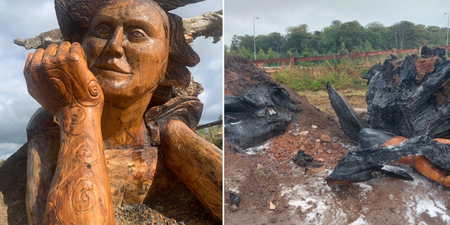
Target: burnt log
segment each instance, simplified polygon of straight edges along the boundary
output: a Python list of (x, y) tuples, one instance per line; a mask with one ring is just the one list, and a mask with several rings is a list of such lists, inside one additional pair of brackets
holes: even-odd
[(270, 85), (270, 86), (251, 89), (247, 92), (238, 96), (225, 95), (225, 129), (226, 139), (231, 143), (237, 147), (237, 151), (242, 151), (247, 148), (256, 146), (262, 143), (269, 138), (279, 135), (285, 132), (287, 126), (291, 121), (294, 113), (298, 112), (298, 108), (294, 104), (290, 98), (288, 92), (278, 85)]
[[(342, 97), (329, 84), (328, 86), (331, 104), (335, 110), (346, 135), (351, 139), (360, 143), (357, 151), (352, 152), (340, 161), (333, 172), (327, 178), (328, 184), (335, 184), (364, 181), (375, 178), (374, 172), (378, 171), (385, 175), (408, 180), (412, 179), (407, 173), (397, 168), (387, 167), (390, 163), (396, 162), (410, 165), (414, 167), (425, 176), (446, 186), (450, 186), (450, 177), (447, 173), (450, 169), (450, 141), (441, 138), (450, 138), (450, 105), (449, 101), (450, 93), (450, 62), (445, 59), (445, 49), (431, 49), (425, 46), (421, 51), (421, 57), (414, 55), (408, 56), (404, 59), (393, 58), (372, 67), (364, 77), (368, 80), (369, 90), (366, 95), (370, 124), (373, 129), (366, 129), (366, 125), (360, 122), (355, 113)], [(355, 139), (355, 134), (359, 135)]]
[(383, 65), (377, 65), (371, 68), (365, 77), (368, 81), (369, 90), (366, 95), (366, 101), (368, 105), (369, 119), (373, 129), (381, 130), (409, 138), (423, 135), (427, 135), (431, 137), (449, 137), (450, 121), (443, 119), (449, 116), (450, 105), (447, 100), (450, 93), (448, 89), (447, 81), (450, 77), (450, 62), (445, 59), (442, 49), (433, 50), (423, 46), (422, 51), (422, 57), (415, 55), (408, 56), (404, 59), (396, 59), (386, 60)]
[(394, 162), (404, 157), (415, 155), (420, 155), (426, 158), (439, 168), (450, 171), (450, 145), (444, 143), (440, 143), (426, 136), (419, 136), (403, 141), (401, 144), (393, 146), (388, 146), (376, 145), (369, 148), (351, 152), (342, 160), (339, 163), (331, 174), (327, 178), (327, 183), (332, 184), (366, 181), (376, 177), (373, 172), (377, 171), (381, 171), (384, 166)]
[(354, 142), (358, 142), (359, 137), (359, 133), (361, 129), (370, 127), (363, 121), (363, 119), (356, 115), (356, 113), (353, 109), (341, 95), (336, 91), (332, 85), (328, 82), (326, 86), (328, 91), (330, 102), (339, 119), (340, 124), (343, 130), (345, 135)]

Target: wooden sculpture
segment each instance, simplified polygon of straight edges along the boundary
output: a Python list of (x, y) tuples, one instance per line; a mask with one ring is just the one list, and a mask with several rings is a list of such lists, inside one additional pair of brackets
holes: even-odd
[(166, 11), (202, 0), (179, 0), (175, 1), (157, 0), (104, 1), (98, 0), (54, 0), (60, 29), (66, 41), (59, 45), (53, 44), (29, 54), (24, 71), (28, 92), (43, 106), (33, 116), (28, 125), (27, 212), (29, 224), (114, 224), (113, 207), (122, 204), (136, 204), (153, 200), (170, 191), (178, 177), (187, 185), (214, 218), (220, 221), (222, 216), (222, 151), (193, 132), (201, 116), (202, 104), (196, 97), (172, 97), (172, 86), (185, 87), (190, 83), (190, 76), (186, 66), (193, 66), (199, 62), (199, 57), (186, 42), (183, 33), (181, 18)]

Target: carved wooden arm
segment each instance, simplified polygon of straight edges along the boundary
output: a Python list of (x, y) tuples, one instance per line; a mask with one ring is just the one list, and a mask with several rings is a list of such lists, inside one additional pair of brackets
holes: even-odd
[(44, 217), (44, 224), (114, 224), (114, 217), (109, 182), (106, 169), (105, 158), (103, 152), (103, 144), (101, 130), (101, 110), (91, 107), (83, 107), (79, 105), (75, 105), (70, 108), (64, 109), (57, 117), (60, 122), (61, 136), (61, 142), (59, 155), (57, 166), (48, 197), (46, 209)]
[(114, 216), (113, 207), (103, 148), (103, 143), (101, 129), (101, 119), (104, 97), (101, 89), (94, 75), (88, 70), (82, 48), (78, 43), (71, 44), (64, 41), (59, 47), (55, 44), (50, 45), (46, 50), (38, 49), (34, 54), (30, 53), (27, 60), (24, 73), (30, 95), (34, 98), (48, 111), (54, 115), (59, 123), (61, 140), (56, 169), (49, 191), (44, 217), (43, 224), (114, 224)]
[(163, 159), (164, 165), (173, 171), (177, 176), (181, 178), (184, 182), (200, 201), (210, 214), (218, 221), (222, 221), (222, 151), (214, 145), (195, 134), (189, 127), (179, 120), (169, 120), (162, 122), (158, 121), (161, 137), (161, 147), (163, 150)]

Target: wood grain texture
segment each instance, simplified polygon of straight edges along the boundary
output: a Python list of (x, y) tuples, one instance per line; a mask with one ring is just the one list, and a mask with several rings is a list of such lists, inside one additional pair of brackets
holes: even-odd
[[(100, 117), (96, 116), (96, 113), (89, 112), (92, 108), (76, 109), (74, 113), (71, 108), (64, 110), (59, 118), (67, 116), (72, 118), (68, 121), (63, 119), (60, 124), (61, 130), (61, 141), (56, 170), (52, 182), (47, 199), (46, 209), (43, 224), (114, 224), (114, 216), (112, 200), (103, 150), (103, 143), (100, 126)], [(70, 115), (77, 112), (78, 116)], [(84, 116), (80, 116), (81, 112), (84, 112)], [(78, 117), (74, 121), (74, 117)]]
[(29, 224), (42, 224), (47, 198), (55, 170), (58, 156), (60, 139), (60, 130), (58, 124), (53, 122), (53, 115), (49, 113), (43, 108), (39, 108), (30, 120), (29, 124), (27, 126), (28, 147), (27, 158), (27, 181), (26, 204), (27, 216)]
[(163, 166), (162, 160), (157, 147), (146, 146), (143, 148), (133, 149), (105, 150), (105, 154), (107, 166), (114, 206), (120, 206), (123, 204), (139, 204), (153, 200), (170, 192), (178, 182), (178, 178), (169, 170)]
[[(221, 151), (208, 142), (200, 138), (193, 132), (200, 118), (202, 105), (197, 98), (183, 97), (175, 98), (171, 93), (172, 86), (186, 87), (190, 82), (190, 73), (185, 66), (193, 66), (199, 62), (199, 58), (184, 38), (181, 18), (167, 12), (165, 7), (176, 7), (202, 0), (166, 1), (125, 0), (111, 1), (81, 0), (56, 0), (55, 4), (58, 18), (64, 38), (72, 42), (63, 42), (59, 45), (51, 44), (45, 49), (38, 49), (27, 57), (24, 75), (30, 95), (45, 108), (44, 119), (33, 119), (29, 133), (29, 176), (27, 192), (29, 224), (114, 224), (113, 205), (144, 203), (159, 198), (172, 189), (179, 179), (184, 181), (217, 220), (221, 220), (222, 204), (222, 160)], [(172, 126), (172, 122), (159, 124), (158, 117), (162, 121), (181, 120), (187, 124)], [(152, 123), (147, 125), (144, 116), (145, 112), (150, 112)], [(173, 146), (173, 141), (183, 143), (183, 152)], [(126, 29), (136, 21), (141, 21), (130, 31)], [(166, 141), (162, 144), (162, 133)]]
[(191, 190), (214, 218), (217, 220), (222, 220), (222, 151), (212, 144), (197, 135), (182, 122), (177, 120), (169, 120), (163, 123), (159, 123), (161, 131), (161, 144), (164, 160), (164, 165), (173, 171)]
[[(424, 156), (420, 155), (413, 155), (401, 158), (395, 161), (395, 163), (408, 165), (412, 166), (420, 173), (426, 177), (447, 187), (450, 187), (450, 176), (448, 171), (439, 167), (434, 164)], [(394, 146), (399, 144), (408, 138), (397, 136), (392, 139), (385, 142), (382, 146)], [(450, 140), (446, 139), (436, 138), (435, 141), (446, 144), (450, 144)]]

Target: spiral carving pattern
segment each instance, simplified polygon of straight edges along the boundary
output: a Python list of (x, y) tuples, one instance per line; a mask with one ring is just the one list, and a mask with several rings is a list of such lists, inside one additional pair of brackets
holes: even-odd
[(85, 120), (86, 114), (84, 109), (78, 106), (74, 106), (69, 109), (66, 116), (64, 118), (63, 116), (62, 124), (64, 131), (69, 134), (73, 134), (77, 135), (81, 133), (83, 127), (78, 125), (81, 123)]
[(71, 108), (70, 107), (69, 112), (70, 124), (73, 126), (78, 124), (82, 122), (85, 118), (85, 113), (83, 109), (80, 107), (76, 106)]
[(76, 155), (79, 162), (85, 164), (91, 164), (97, 162), (99, 159), (99, 151), (100, 151), (97, 146), (98, 146), (96, 142), (90, 138), (86, 136), (82, 136), (75, 138), (73, 142), (71, 144), (70, 148), (75, 148), (76, 150)]
[(101, 91), (101, 88), (99, 84), (96, 80), (91, 80), (89, 83), (88, 88), (89, 86), (89, 94), (94, 98), (98, 97)]
[(100, 84), (95, 80), (91, 80), (87, 85), (86, 90), (84, 91), (77, 91), (75, 92), (76, 98), (79, 103), (84, 106), (93, 107), (91, 106), (96, 106), (101, 103), (102, 100), (101, 95), (102, 97), (102, 92)]
[(73, 190), (71, 198), (72, 208), (77, 212), (82, 213), (90, 211), (92, 211), (96, 204), (97, 199), (96, 197), (96, 193), (100, 193), (98, 187), (93, 180), (92, 180), (88, 178), (84, 178), (79, 181), (75, 186)]

